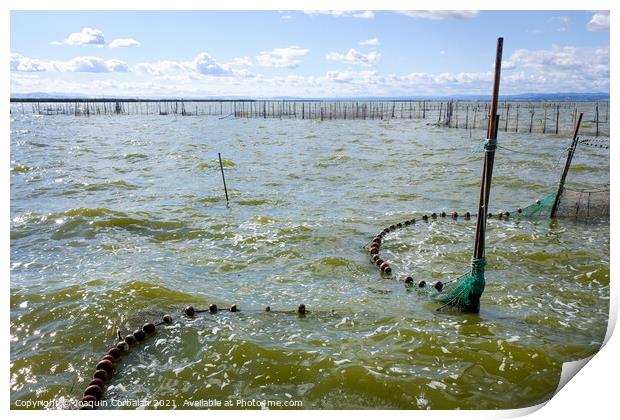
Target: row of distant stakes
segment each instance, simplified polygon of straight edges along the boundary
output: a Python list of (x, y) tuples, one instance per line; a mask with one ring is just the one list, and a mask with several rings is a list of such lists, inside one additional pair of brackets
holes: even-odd
[[(97, 99), (72, 98), (53, 100), (42, 98), (11, 98), (11, 102), (21, 104), (11, 108), (10, 112), (30, 112), (40, 115), (63, 115), (86, 116), (107, 115), (216, 116), (220, 119), (243, 118), (321, 120), (368, 120), (421, 119), (440, 126), (470, 130), (483, 130), (487, 127), (490, 104), (485, 101), (389, 100), (348, 101), (261, 100), (246, 99), (234, 100), (154, 100), (101, 98)], [(555, 134), (567, 133), (574, 125), (580, 112), (587, 116), (582, 132), (594, 136), (609, 135), (609, 102), (545, 102), (541, 101), (523, 102), (502, 101), (497, 105), (500, 118), (500, 130), (506, 132)]]
[[(430, 285), (420, 279), (416, 282), (412, 275), (404, 274), (400, 279), (406, 286), (428, 291), (436, 299), (444, 304), (438, 311), (446, 307), (469, 312), (478, 312), (480, 299), (484, 289), (484, 277), (485, 257), (484, 252), (486, 220), (490, 218), (508, 220), (512, 217), (525, 217), (536, 214), (542, 214), (541, 208), (550, 209), (550, 217), (554, 217), (564, 190), (564, 183), (577, 144), (609, 149), (609, 141), (593, 139), (579, 141), (577, 135), (583, 114), (580, 114), (576, 122), (573, 137), (557, 192), (550, 195), (523, 209), (519, 208), (512, 215), (508, 212), (491, 213), (487, 212), (494, 156), (497, 145), (497, 136), (499, 117), (490, 120), (487, 132), (487, 140), (484, 145), (485, 153), (478, 212), (452, 213), (441, 212), (422, 215), (419, 220), (413, 218), (390, 225), (374, 236), (368, 246), (372, 263), (378, 268), (383, 275), (392, 276), (391, 264), (380, 256), (381, 247), (390, 234), (398, 229), (413, 226), (420, 221), (427, 223), (440, 219), (451, 218), (455, 220), (462, 218), (468, 220), (475, 218), (477, 223), (475, 243), (470, 272), (456, 279), (443, 282), (437, 281)], [(118, 332), (120, 341), (108, 350), (95, 366), (94, 375), (84, 392), (79, 408), (90, 409), (98, 407), (103, 395), (105, 384), (110, 378), (123, 355), (155, 333), (160, 326), (172, 324), (175, 320), (172, 315), (166, 314), (157, 322), (147, 322), (140, 328), (124, 337)], [(489, 111), (491, 115), (497, 115), (497, 109), (503, 40), (499, 37), (497, 46), (493, 100)], [(200, 310), (188, 305), (182, 312), (182, 317), (191, 318), (203, 313), (215, 316), (219, 313), (216, 304), (212, 304), (206, 309)], [(305, 316), (307, 312), (305, 304), (301, 304), (293, 311), (272, 311), (269, 306), (260, 311), (294, 314), (300, 317)], [(218, 153), (227, 206), (229, 201), (221, 158)], [(231, 305), (227, 311), (234, 313), (241, 312), (237, 305)]]

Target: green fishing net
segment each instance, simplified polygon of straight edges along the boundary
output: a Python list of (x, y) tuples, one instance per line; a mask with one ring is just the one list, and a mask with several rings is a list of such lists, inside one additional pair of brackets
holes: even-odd
[(471, 272), (465, 274), (452, 282), (447, 283), (443, 292), (435, 297), (444, 305), (437, 310), (454, 310), (468, 312), (478, 312), (480, 305), (480, 299), (485, 287), (485, 282), (484, 271), (486, 262), (484, 258), (478, 259), (472, 258), (471, 263)]
[(539, 200), (535, 203), (526, 207), (521, 211), (520, 215), (526, 217), (540, 216), (545, 217), (550, 217), (551, 211), (556, 196), (555, 192), (548, 195), (541, 200)]
[[(586, 221), (594, 219), (608, 218), (610, 213), (610, 189), (603, 189), (589, 190), (564, 187), (555, 216), (558, 218), (571, 218), (580, 221)], [(551, 212), (556, 195), (556, 193), (551, 193), (544, 198), (529, 206), (522, 209), (521, 216), (528, 217), (536, 217), (547, 218), (551, 216)]]
[[(451, 282), (446, 282), (442, 292), (434, 297), (443, 304), (438, 310), (454, 310), (468, 312), (479, 312), (480, 299), (485, 287), (485, 258), (479, 259), (472, 258), (471, 265), (471, 272), (465, 274)], [(558, 206), (555, 217), (568, 218), (584, 221), (609, 217), (610, 202), (609, 197), (609, 189), (592, 190), (576, 189), (564, 187)], [(555, 201), (556, 193), (552, 193), (535, 203), (522, 209), (519, 215), (527, 218), (532, 217), (549, 218)]]

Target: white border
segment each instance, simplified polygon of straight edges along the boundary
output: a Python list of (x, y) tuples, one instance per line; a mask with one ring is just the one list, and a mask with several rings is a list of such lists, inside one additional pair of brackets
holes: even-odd
[[(2, 2), (2, 30), (5, 35), (1, 43), (4, 55), (8, 59), (10, 52), (10, 10), (197, 10), (201, 9), (222, 10), (302, 10), (306, 9), (369, 10), (425, 9), (448, 10), (472, 9), (485, 10), (611, 10), (612, 27), (618, 2), (597, 0), (501, 0), (473, 0), (465, 3), (461, 0), (442, 0), (430, 3), (410, 0), (339, 0), (336, 4), (333, 0), (299, 1), (269, 0), (260, 2), (245, 0), (233, 0), (210, 2), (191, 0), (132, 2), (125, 0), (107, 0), (103, 2), (68, 0), (29, 0), (17, 1), (12, 0)], [(449, 412), (437, 411), (424, 412), (414, 411), (387, 412), (391, 416), (421, 417), (438, 419), (449, 418), (460, 418), (474, 416), (478, 419), (516, 417), (535, 411), (531, 418), (541, 419), (554, 418), (568, 419), (589, 417), (594, 418), (608, 418), (610, 413), (617, 412), (618, 394), (615, 385), (619, 372), (620, 345), (618, 338), (611, 335), (618, 315), (618, 295), (615, 278), (617, 251), (611, 246), (611, 267), (612, 279), (609, 326), (605, 346), (582, 370), (576, 379), (569, 381), (563, 389), (545, 405), (522, 410)], [(3, 127), (2, 180), (0, 187), (4, 201), (1, 212), (3, 241), (0, 249), (6, 279), (10, 279), (9, 244), (10, 223), (9, 200), (9, 171), (10, 161), (9, 138), (10, 122), (8, 98), (10, 94), (9, 67), (6, 63), (0, 68), (5, 80), (3, 87), (5, 95), (1, 110)], [(181, 412), (185, 416), (206, 416), (229, 419), (238, 416), (258, 418), (314, 418), (318, 413), (311, 411), (280, 412), (274, 411), (229, 412), (211, 411), (207, 413)], [(369, 411), (320, 411), (320, 417), (353, 416), (364, 418), (375, 418), (378, 413)], [(6, 281), (6, 292), (1, 297), (6, 316), (2, 326), (5, 332), (5, 338), (9, 336), (9, 311), (10, 283)], [(37, 412), (36, 416), (103, 416), (102, 412), (87, 413), (75, 412)], [(611, 69), (616, 69), (617, 28), (611, 28)], [(151, 412), (147, 413), (133, 412), (112, 413), (116, 417), (132, 417), (144, 415), (158, 417), (169, 416), (168, 412)], [(5, 363), (1, 366), (5, 378), (9, 378), (9, 346), (5, 344), (3, 352)], [(615, 185), (617, 180), (616, 161), (613, 146), (611, 151), (611, 183)], [(615, 188), (611, 190), (611, 214), (615, 215), (616, 201)], [(19, 418), (30, 417), (32, 413), (12, 410), (11, 415)], [(617, 224), (613, 216), (610, 225), (612, 239), (617, 231)], [(611, 101), (611, 114), (619, 116), (617, 102)], [(611, 90), (615, 91), (616, 78), (611, 71)], [(9, 410), (10, 395), (7, 396), (2, 408)]]

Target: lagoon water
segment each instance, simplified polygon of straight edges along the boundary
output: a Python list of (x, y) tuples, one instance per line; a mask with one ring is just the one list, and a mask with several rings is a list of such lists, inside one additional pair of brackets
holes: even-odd
[[(369, 261), (365, 243), (385, 226), (430, 211), (475, 211), (482, 163), (481, 141), (485, 133), (428, 126), (421, 120), (314, 121), (137, 115), (79, 117), (14, 113), (11, 117), (11, 186), (10, 389), (13, 408), (25, 400), (56, 401), (61, 408), (82, 393), (100, 356), (115, 342), (119, 328), (124, 334), (169, 312), (177, 319), (123, 357), (106, 391), (106, 399), (163, 400), (182, 409), (187, 400), (248, 400), (301, 401), (304, 408), (488, 409), (525, 407), (549, 399), (558, 383), (562, 363), (592, 355), (600, 346), (606, 331), (609, 303), (609, 222), (533, 219), (489, 220), (487, 246), (487, 285), (479, 315), (441, 313), (426, 296), (396, 280), (405, 273), (427, 281), (451, 279), (467, 271), (473, 243), (474, 221), (442, 220), (397, 231), (385, 241), (382, 250), (393, 266), (394, 278), (383, 278)], [(490, 210), (510, 210), (531, 203), (555, 190), (569, 138), (500, 132), (497, 153)], [(609, 151), (579, 146), (567, 184), (585, 189), (609, 185)], [(178, 314), (186, 304), (206, 308), (212, 302), (223, 308), (237, 303), (240, 313), (202, 314), (189, 321)], [(231, 201), (226, 207), (216, 153), (222, 153)], [(292, 312), (300, 302), (307, 305), (308, 315), (301, 319)]]

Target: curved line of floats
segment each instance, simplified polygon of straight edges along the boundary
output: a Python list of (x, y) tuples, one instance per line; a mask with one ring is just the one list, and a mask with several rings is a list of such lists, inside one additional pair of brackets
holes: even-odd
[(597, 148), (610, 149), (609, 140), (584, 139), (583, 140), (579, 140), (579, 144), (580, 144), (591, 147)]
[[(79, 409), (89, 410), (98, 408), (98, 402), (103, 398), (105, 386), (107, 382), (113, 374), (117, 363), (120, 361), (121, 357), (129, 351), (131, 347), (142, 342), (151, 336), (155, 334), (158, 326), (164, 325), (169, 325), (173, 323), (173, 318), (169, 313), (163, 316), (161, 321), (156, 323), (150, 322), (145, 323), (142, 327), (128, 335), (114, 346), (110, 348), (106, 354), (100, 359), (95, 368), (95, 372), (92, 379), (85, 390), (81, 401), (78, 405)], [(208, 309), (200, 310), (196, 309), (192, 306), (186, 307), (181, 314), (188, 318), (193, 318), (196, 314), (207, 312), (210, 314), (218, 314), (218, 308), (216, 304), (210, 304)], [(294, 312), (301, 317), (305, 316), (306, 312), (306, 306), (302, 302)], [(240, 312), (237, 306), (233, 304), (228, 311), (231, 312)], [(266, 312), (272, 312), (269, 305), (263, 310)], [(290, 313), (294, 311), (277, 311)]]
[[(380, 270), (381, 274), (387, 275), (391, 275), (392, 269), (388, 261), (381, 258), (379, 252), (383, 241), (388, 234), (398, 229), (410, 226), (416, 224), (416, 219), (412, 218), (389, 226), (385, 228), (379, 233), (373, 237), (368, 247), (372, 263)], [(449, 216), (444, 210), (438, 214), (434, 212), (429, 215), (425, 214), (421, 216), (421, 220), (426, 223), (430, 220), (436, 220), (438, 217), (443, 219)], [(414, 278), (410, 275), (406, 275), (399, 279), (408, 285), (414, 284)], [(498, 219), (507, 219), (511, 216), (511, 212), (500, 212), (495, 215)], [(445, 283), (437, 280), (432, 286), (439, 292), (442, 291)], [(467, 221), (478, 214), (467, 211), (462, 215)], [(451, 218), (456, 221), (461, 215), (455, 211), (451, 213)], [(421, 280), (416, 284), (421, 288), (426, 287), (427, 284), (425, 280)], [(523, 210), (519, 207), (516, 211), (517, 214), (521, 214)], [(489, 212), (486, 218), (494, 218), (493, 214)], [(541, 204), (541, 200), (536, 200), (536, 204)]]

